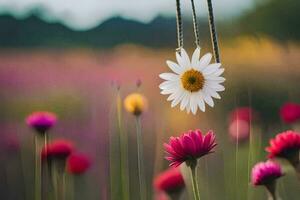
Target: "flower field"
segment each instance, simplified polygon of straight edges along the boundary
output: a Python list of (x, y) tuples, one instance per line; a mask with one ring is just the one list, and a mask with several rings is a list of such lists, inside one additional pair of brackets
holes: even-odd
[[(300, 131), (300, 113), (297, 117), (297, 106), (290, 108), (295, 113), (288, 119), (282, 119), (284, 114), (280, 110), (285, 103), (292, 102), (298, 105), (300, 101), (299, 81), (300, 77), (300, 45), (295, 43), (281, 43), (266, 37), (242, 37), (220, 42), (222, 66), (225, 70), (223, 76), (227, 79), (224, 83), (225, 91), (220, 94), (223, 99), (214, 101), (214, 109), (207, 106), (205, 112), (198, 110), (196, 115), (188, 114), (180, 111), (179, 104), (174, 109), (160, 92), (159, 85), (164, 81), (159, 78), (159, 74), (169, 71), (165, 59), (176, 61), (174, 51), (170, 49), (153, 49), (128, 44), (109, 49), (91, 49), (87, 48), (67, 49), (34, 48), (30, 49), (0, 49), (0, 125), (1, 129), (0, 152), (0, 199), (15, 200), (32, 200), (36, 194), (35, 147), (36, 128), (25, 120), (28, 115), (36, 111), (50, 111), (57, 116), (56, 123), (47, 130), (48, 144), (61, 139), (71, 141), (73, 156), (68, 158), (64, 180), (64, 186), (55, 185), (59, 188), (64, 188), (63, 195), (60, 199), (81, 199), (94, 200), (98, 199), (127, 200), (139, 199), (140, 192), (144, 193), (146, 199), (154, 199), (177, 198), (168, 194), (174, 191), (157, 180), (157, 175), (167, 169), (170, 163), (165, 159), (167, 155), (164, 143), (168, 144), (171, 136), (177, 137), (190, 130), (200, 129), (203, 134), (213, 130), (216, 146), (212, 142), (206, 147), (206, 151), (196, 149), (193, 153), (194, 158), (198, 158), (197, 173), (201, 200), (223, 200), (267, 199), (265, 187), (254, 187), (260, 183), (260, 179), (253, 185), (251, 177), (252, 167), (259, 162), (266, 161), (269, 153), (264, 149), (270, 145), (268, 141), (279, 133), (289, 130)], [(279, 160), (280, 170), (275, 167), (277, 181), (276, 194), (283, 200), (298, 200), (300, 193), (300, 182), (293, 167), (288, 160)], [(182, 164), (181, 171), (186, 182), (185, 187), (176, 170), (164, 176), (176, 174), (174, 180), (182, 184), (173, 186), (180, 191), (180, 199), (192, 199), (192, 193), (186, 166)], [(49, 200), (53, 198), (51, 181), (43, 179), (40, 184), (42, 195)], [(232, 114), (235, 109), (250, 107), (250, 118), (246, 120)], [(134, 105), (129, 105), (133, 100), (124, 104), (124, 99), (131, 93), (143, 94)], [(61, 147), (52, 148), (45, 148), (46, 156), (55, 157), (57, 148), (61, 154)], [(179, 165), (189, 159), (180, 157), (174, 165)], [(205, 45), (201, 50), (201, 54), (212, 51)], [(137, 152), (138, 147), (143, 153), (142, 161)], [(48, 173), (41, 171), (42, 177), (48, 177)], [(144, 183), (138, 182), (142, 173)], [(190, 56), (194, 49), (186, 49)], [(137, 168), (143, 165), (143, 173)], [(141, 139), (135, 134), (140, 131)], [(300, 148), (294, 144), (293, 149)], [(143, 142), (141, 147), (137, 141)], [(263, 176), (256, 172), (256, 176)], [(139, 189), (144, 185), (144, 190)]]

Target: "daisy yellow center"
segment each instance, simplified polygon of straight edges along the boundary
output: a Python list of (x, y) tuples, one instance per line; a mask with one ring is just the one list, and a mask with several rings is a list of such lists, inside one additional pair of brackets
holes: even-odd
[(193, 69), (186, 71), (181, 77), (181, 81), (183, 88), (191, 92), (196, 92), (202, 89), (204, 85), (204, 81), (205, 81), (203, 74), (199, 71)]

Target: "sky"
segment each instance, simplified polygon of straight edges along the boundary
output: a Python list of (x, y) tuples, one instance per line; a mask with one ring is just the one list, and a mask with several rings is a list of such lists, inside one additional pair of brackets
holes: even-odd
[[(175, 16), (175, 0), (0, 0), (0, 13), (10, 13), (17, 17), (23, 17), (27, 15), (29, 11), (37, 7), (42, 7), (43, 9), (42, 18), (48, 21), (59, 21), (71, 28), (76, 29), (88, 29), (96, 26), (107, 19), (114, 16), (121, 16), (128, 19), (132, 19), (144, 22), (149, 22), (158, 15), (169, 16)], [(222, 19), (225, 17), (231, 17), (239, 14), (252, 7), (253, 7), (255, 0), (214, 0), (213, 2), (215, 9), (216, 19)], [(206, 0), (196, 0), (195, 2), (198, 16), (206, 16)], [(184, 15), (189, 18), (191, 11), (190, 0), (181, 0)]]

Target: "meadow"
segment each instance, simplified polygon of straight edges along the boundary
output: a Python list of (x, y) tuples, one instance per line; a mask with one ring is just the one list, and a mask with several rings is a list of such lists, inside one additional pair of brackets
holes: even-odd
[[(231, 200), (251, 200), (266, 199), (265, 191), (261, 188), (254, 188), (250, 183), (250, 172), (254, 164), (265, 159), (267, 142), (278, 133), (289, 129), (300, 130), (300, 126), (296, 124), (288, 125), (281, 121), (279, 113), (280, 107), (287, 102), (299, 102), (300, 94), (299, 86), (300, 74), (299, 62), (300, 56), (300, 45), (294, 42), (282, 43), (267, 37), (251, 37), (245, 36), (220, 42), (222, 63), (225, 69), (225, 91), (221, 93), (222, 99), (216, 101), (216, 107), (207, 109), (205, 113), (200, 112), (195, 116), (180, 112), (178, 107), (172, 109), (160, 92), (158, 85), (162, 82), (158, 75), (169, 70), (165, 63), (165, 59), (175, 60), (174, 51), (169, 49), (153, 49), (127, 44), (108, 50), (83, 48), (73, 49), (56, 49), (42, 48), (20, 49), (0, 49), (0, 112), (1, 142), (0, 189), (1, 199), (12, 200), (32, 200), (34, 193), (34, 133), (25, 123), (26, 116), (34, 111), (45, 110), (57, 113), (58, 123), (49, 133), (50, 139), (65, 138), (74, 142), (79, 150), (90, 156), (91, 167), (85, 174), (78, 176), (67, 175), (67, 183), (72, 181), (73, 189), (69, 190), (74, 199), (119, 199), (122, 192), (120, 181), (121, 172), (120, 163), (119, 134), (123, 134), (126, 142), (125, 149), (128, 177), (128, 192), (130, 199), (139, 199), (135, 126), (135, 118), (123, 109), (123, 99), (129, 94), (135, 92), (142, 93), (148, 100), (148, 109), (141, 115), (142, 133), (144, 148), (144, 160), (148, 198), (158, 199), (157, 192), (153, 187), (153, 180), (156, 175), (168, 167), (169, 163), (164, 159), (165, 155), (163, 143), (168, 142), (170, 136), (177, 136), (188, 130), (199, 128), (205, 132), (211, 129), (216, 133), (218, 145), (214, 154), (202, 158), (198, 167), (201, 199), (214, 200), (226, 199)], [(246, 141), (238, 142), (231, 139), (228, 132), (230, 112), (236, 108), (249, 105), (258, 116), (251, 122), (250, 137)], [(286, 165), (288, 173), (278, 181), (278, 193), (282, 199), (295, 200), (300, 198), (300, 183), (294, 175), (292, 168)], [(211, 51), (206, 45), (201, 49), (205, 52)], [(181, 199), (187, 199), (188, 194), (186, 190)], [(141, 82), (140, 86), (135, 85), (137, 81)], [(122, 112), (118, 119), (118, 112)]]

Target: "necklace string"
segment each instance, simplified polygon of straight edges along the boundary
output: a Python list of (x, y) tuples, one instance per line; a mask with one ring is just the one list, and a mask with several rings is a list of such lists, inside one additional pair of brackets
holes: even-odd
[(212, 0), (207, 0), (208, 9), (209, 21), (209, 25), (211, 37), (213, 50), (214, 52), (214, 56), (216, 63), (220, 63), (221, 62), (220, 57), (218, 41), (218, 38), (215, 23), (214, 14), (213, 9)]
[(194, 0), (191, 0), (192, 8), (193, 24), (194, 33), (195, 37), (195, 43), (197, 47), (200, 47), (199, 30), (198, 27), (197, 18), (196, 11), (195, 7)]
[(177, 38), (178, 46), (177, 51), (180, 53), (181, 48), (183, 48), (183, 27), (182, 16), (181, 11), (180, 0), (176, 0), (176, 15), (177, 31)]
[[(209, 26), (212, 44), (214, 55), (215, 62), (219, 63), (221, 62), (219, 50), (218, 39), (215, 22), (214, 14), (213, 9), (212, 0), (207, 0), (208, 10)], [(180, 53), (181, 48), (183, 48), (183, 23), (181, 11), (180, 0), (176, 0), (176, 13), (177, 33), (177, 38), (178, 48), (175, 50)], [(195, 37), (195, 42), (198, 48), (200, 46), (199, 31), (198, 27), (196, 11), (195, 7), (194, 0), (191, 0), (193, 17), (193, 26)]]

